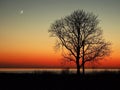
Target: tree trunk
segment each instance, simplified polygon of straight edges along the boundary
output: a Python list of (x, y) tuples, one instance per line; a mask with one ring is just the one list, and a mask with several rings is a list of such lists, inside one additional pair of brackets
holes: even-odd
[(84, 53), (85, 55), (84, 48), (84, 40), (83, 42), (83, 49), (82, 54), (83, 52), (82, 61), (82, 71), (83, 77), (85, 74), (85, 72), (84, 63), (85, 65), (84, 60)]
[(82, 68), (82, 73), (84, 77), (85, 73), (84, 62), (81, 63), (83, 63)]
[(79, 58), (76, 58), (76, 62), (77, 68), (77, 75), (80, 75), (80, 67), (79, 62)]

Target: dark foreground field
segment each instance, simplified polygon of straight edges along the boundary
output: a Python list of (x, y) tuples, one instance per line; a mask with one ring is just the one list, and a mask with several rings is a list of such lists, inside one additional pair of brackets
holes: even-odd
[(68, 74), (62, 73), (64, 74), (58, 74), (45, 72), (43, 73), (30, 73), (32, 74), (26, 73), (21, 74), (9, 73), (0, 73), (0, 90), (120, 90), (120, 72), (106, 72), (96, 73), (88, 74), (84, 77), (80, 77), (75, 75), (76, 74)]

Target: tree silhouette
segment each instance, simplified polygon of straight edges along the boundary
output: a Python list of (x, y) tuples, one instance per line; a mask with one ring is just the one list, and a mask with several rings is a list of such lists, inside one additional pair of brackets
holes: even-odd
[(77, 74), (80, 74), (80, 69), (82, 66), (83, 72), (84, 75), (84, 66), (86, 62), (91, 61), (97, 60), (101, 60), (104, 56), (109, 55), (110, 51), (110, 43), (105, 41), (102, 36), (102, 30), (98, 27), (99, 21), (96, 16), (92, 13), (86, 12), (83, 10), (76, 10), (70, 15), (55, 21), (51, 26), (49, 30), (47, 31), (52, 34), (51, 35), (52, 37), (56, 37), (58, 41), (56, 44), (56, 46), (60, 48), (60, 46), (62, 46), (62, 50), (65, 50), (66, 54), (65, 52), (63, 56), (67, 59), (66, 60), (70, 61), (74, 61), (76, 64), (77, 70)]
[(111, 43), (110, 42), (106, 42), (102, 37), (102, 30), (96, 28), (96, 30), (92, 31), (93, 30), (87, 31), (84, 30), (83, 33), (82, 47), (81, 51), (82, 61), (81, 65), (83, 70), (83, 75), (84, 73), (84, 67), (85, 63), (89, 61), (89, 62), (92, 61), (102, 60), (104, 57), (109, 55), (110, 53), (110, 47)]

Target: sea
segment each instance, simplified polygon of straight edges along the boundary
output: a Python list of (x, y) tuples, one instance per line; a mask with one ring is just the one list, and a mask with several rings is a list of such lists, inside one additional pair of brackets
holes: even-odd
[[(49, 68), (50, 69), (46, 68), (48, 69), (42, 68), (0, 68), (0, 73), (41, 73), (46, 72), (59, 74), (62, 73), (76, 73), (76, 69), (57, 69), (53, 68), (55, 69)], [(113, 72), (120, 72), (120, 69), (85, 69), (85, 73), (89, 73), (98, 72), (110, 71)]]

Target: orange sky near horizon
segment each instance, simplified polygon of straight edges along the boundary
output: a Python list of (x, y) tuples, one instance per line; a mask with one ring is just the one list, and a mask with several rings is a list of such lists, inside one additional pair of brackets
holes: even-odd
[[(106, 59), (99, 62), (101, 64), (96, 64), (96, 68), (120, 68), (120, 17), (120, 13), (119, 8), (120, 10), (119, 0), (69, 0), (69, 2), (66, 0), (19, 0), (21, 1), (15, 0), (0, 0), (0, 67), (9, 67), (7, 68), (14, 67), (39, 67), (43, 68), (48, 67), (65, 67), (61, 64), (62, 60), (61, 51), (59, 50), (56, 52), (53, 47), (54, 47), (56, 41), (55, 38), (51, 38), (48, 32), (48, 30), (50, 27), (51, 23), (60, 18), (70, 14), (71, 13), (75, 10), (80, 9), (82, 9), (89, 12), (93, 12), (96, 15), (98, 15), (98, 19), (100, 19), (100, 23), (99, 25), (103, 31), (103, 35), (106, 40), (106, 41), (110, 41), (112, 44), (111, 49), (112, 51), (110, 56)], [(67, 67), (72, 65), (73, 66), (75, 64), (66, 64), (65, 66)], [(94, 67), (89, 65), (88, 67)]]
[[(38, 68), (36, 67), (40, 68), (38, 67), (43, 68), (58, 68), (62, 67), (60, 68), (69, 67), (75, 67), (75, 63), (69, 64), (69, 63), (64, 65), (60, 64), (64, 61), (62, 61), (62, 56), (59, 54), (60, 55), (56, 54), (57, 55), (53, 54), (48, 54), (42, 53), (44, 54), (40, 54), (36, 53), (38, 54), (33, 53), (29, 54), (31, 53), (28, 54), (24, 53), (26, 54), (20, 53), (22, 54), (18, 53), (7, 53), (3, 54), (4, 53), (0, 54), (0, 61), (1, 59), (0, 64), (1, 64), (0, 67), (5, 68), (3, 67), (9, 68), (7, 67), (12, 67), (14, 68), (19, 67), (23, 68), (21, 67), (25, 68), (24, 67), (28, 68), (26, 67), (33, 68), (31, 67), (36, 68), (34, 67)], [(120, 68), (120, 64), (119, 57), (109, 56), (111, 57), (108, 57), (104, 59), (99, 61), (100, 62), (95, 63), (95, 66), (94, 64), (90, 64), (86, 63), (87, 68), (88, 67), (105, 68)], [(114, 61), (113, 59), (114, 57)]]

